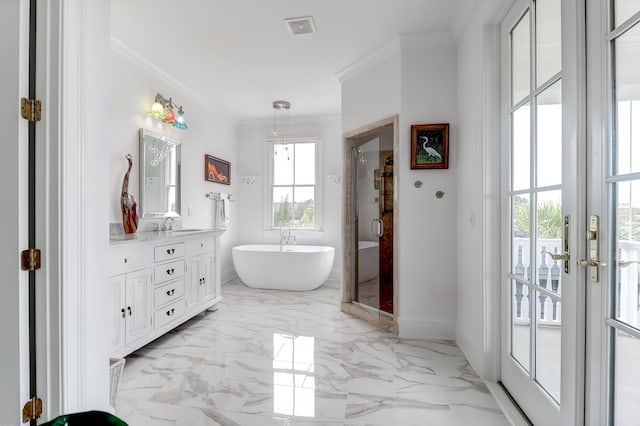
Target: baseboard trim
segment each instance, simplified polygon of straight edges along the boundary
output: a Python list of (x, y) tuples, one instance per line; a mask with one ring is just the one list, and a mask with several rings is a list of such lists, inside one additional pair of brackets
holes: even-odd
[(455, 325), (453, 322), (443, 321), (430, 321), (398, 318), (399, 332), (400, 337), (410, 338), (433, 339), (447, 339), (451, 340), (455, 339)]

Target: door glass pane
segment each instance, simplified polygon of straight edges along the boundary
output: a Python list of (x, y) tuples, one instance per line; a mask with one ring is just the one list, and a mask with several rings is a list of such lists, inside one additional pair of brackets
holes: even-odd
[(558, 402), (560, 402), (561, 360), (561, 303), (559, 298), (552, 297), (541, 293), (537, 293), (536, 301), (537, 305), (536, 355), (536, 381)]
[(619, 37), (615, 42), (615, 55), (616, 59), (615, 76), (616, 116), (617, 120), (616, 127), (617, 174), (633, 172), (640, 172), (640, 60), (640, 25), (637, 25)]
[(530, 161), (531, 157), (530, 152), (530, 131), (530, 104), (528, 103), (513, 111), (512, 120), (512, 143), (513, 149), (512, 164), (512, 180), (513, 190), (527, 189), (531, 187), (530, 170)]
[(293, 148), (293, 144), (273, 144), (274, 160), (274, 185), (293, 185), (293, 173), (294, 163), (292, 160)]
[(536, 0), (536, 20), (537, 24), (536, 31), (537, 87), (540, 86), (560, 71), (561, 67), (561, 0)]
[(553, 185), (558, 185), (562, 183), (562, 89), (561, 82), (559, 81), (537, 96), (537, 142), (536, 146), (537, 154), (537, 186), (541, 187)]
[(537, 210), (536, 269), (537, 284), (541, 287), (556, 293), (560, 293), (560, 268), (557, 261), (555, 263), (547, 253), (551, 253), (558, 254), (562, 252), (562, 207), (561, 203), (562, 191), (547, 191), (538, 193), (537, 200)]
[(515, 104), (530, 94), (530, 33), (529, 12), (527, 12), (511, 32), (512, 73), (512, 104)]
[(614, 413), (614, 422), (616, 426), (626, 426), (637, 425), (640, 418), (640, 371), (640, 340), (616, 329), (614, 339), (614, 353), (615, 359), (614, 370), (613, 397), (614, 405), (613, 409)]
[(616, 291), (615, 300), (616, 318), (629, 325), (640, 329), (639, 311), (640, 305), (640, 181), (620, 182), (616, 187), (616, 199), (617, 203), (616, 226), (617, 243), (616, 250)]
[(614, 6), (615, 26), (617, 27), (640, 10), (640, 0), (614, 0)]
[(512, 212), (513, 216), (512, 231), (512, 273), (524, 279), (528, 280), (531, 275), (530, 238), (531, 232), (530, 228), (531, 224), (530, 222), (531, 208), (529, 199), (529, 195), (514, 195), (512, 199)]
[(530, 339), (531, 335), (530, 320), (530, 289), (527, 285), (512, 279), (512, 300), (511, 319), (512, 323), (511, 354), (528, 372), (530, 364), (529, 360), (530, 356)]

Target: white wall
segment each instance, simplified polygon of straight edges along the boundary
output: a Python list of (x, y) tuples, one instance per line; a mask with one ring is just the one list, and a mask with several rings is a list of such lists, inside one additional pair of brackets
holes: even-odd
[(401, 86), (400, 63), (400, 53), (397, 49), (387, 57), (372, 65), (362, 72), (355, 73), (341, 78), (342, 88), (342, 126), (343, 134), (356, 130), (377, 121), (391, 117), (400, 113)]
[[(459, 170), (458, 157), (459, 150), (457, 120), (457, 59), (453, 43), (446, 37), (438, 36), (424, 39), (426, 46), (417, 48), (403, 48), (402, 53), (402, 106), (399, 123), (399, 133), (400, 143), (396, 169), (400, 175), (398, 180), (399, 268), (399, 323), (401, 336), (454, 338), (456, 312), (456, 278), (459, 265), (455, 258), (457, 243), (456, 237), (457, 179)], [(430, 124), (449, 123), (449, 168), (445, 170), (410, 170), (410, 125), (415, 124)], [(440, 190), (446, 193), (442, 199), (435, 198), (435, 193)], [(418, 189), (413, 184), (419, 179), (424, 185)]]
[[(182, 196), (181, 213), (184, 228), (210, 228), (214, 226), (213, 203), (204, 195), (209, 192), (231, 192), (234, 198), (239, 187), (236, 157), (236, 146), (235, 121), (224, 115), (220, 108), (198, 97), (178, 82), (173, 81), (122, 46), (112, 42), (110, 90), (111, 96), (111, 131), (109, 169), (109, 211), (111, 223), (121, 223), (120, 196), (123, 176), (127, 168), (126, 153), (132, 154), (134, 165), (130, 176), (129, 191), (139, 203), (139, 151), (138, 128), (145, 128), (181, 141), (182, 173)], [(149, 118), (147, 113), (157, 92), (183, 106), (189, 128), (185, 130), (176, 129)], [(221, 264), (223, 282), (235, 276), (230, 254), (239, 222), (235, 203), (231, 203), (231, 225), (221, 238), (222, 253)], [(204, 154), (209, 154), (231, 162), (231, 186), (207, 182), (204, 178)]]
[(459, 268), (457, 286), (458, 301), (456, 336), (458, 343), (476, 370), (482, 365), (484, 320), (483, 315), (483, 259), (482, 252), (484, 215), (482, 207), (483, 199), (484, 166), (482, 160), (482, 119), (483, 111), (482, 94), (483, 78), (482, 69), (478, 65), (483, 63), (483, 32), (481, 26), (475, 25), (466, 31), (459, 45), (459, 68), (458, 72), (459, 90), (459, 177), (457, 221), (458, 225), (458, 249), (457, 256), (463, 268)]
[[(238, 220), (242, 225), (238, 232), (238, 241), (243, 244), (256, 243), (279, 243), (279, 233), (265, 230), (265, 185), (268, 184), (267, 153), (268, 144), (266, 140), (270, 135), (272, 128), (272, 120), (242, 121), (238, 127), (237, 146), (237, 155), (238, 161), (237, 174), (238, 178), (244, 176), (256, 176), (260, 179), (251, 188), (238, 182), (237, 191), (237, 202)], [(323, 228), (323, 232), (301, 231), (294, 232), (297, 243), (329, 245), (336, 248), (334, 267), (330, 278), (335, 279), (340, 277), (342, 253), (341, 244), (341, 223), (342, 201), (341, 185), (330, 182), (327, 176), (340, 176), (342, 172), (341, 128), (338, 117), (298, 118), (290, 117), (290, 133), (291, 137), (302, 136), (319, 136), (322, 159), (321, 183), (323, 187)]]
[[(456, 301), (456, 241), (457, 139), (456, 117), (457, 105), (455, 49), (447, 36), (438, 35), (416, 42), (412, 37), (411, 46), (401, 47), (401, 43), (383, 59), (370, 62), (361, 72), (349, 71), (342, 80), (342, 103), (343, 131), (347, 133), (384, 118), (399, 114), (399, 150), (394, 162), (398, 221), (397, 238), (399, 294), (398, 320), (401, 336), (454, 338)], [(448, 170), (410, 170), (410, 124), (450, 123), (450, 154)], [(437, 199), (434, 195), (440, 189), (447, 195), (442, 199)], [(419, 190), (414, 187), (415, 180), (420, 180), (425, 184)]]
[(496, 24), (500, 22), (512, 0), (491, 0), (475, 5), (464, 24), (458, 42), (458, 75), (459, 165), (457, 231), (458, 246), (456, 254), (459, 264), (457, 288), (456, 340), (475, 370), (484, 380), (497, 380), (499, 376), (500, 295), (500, 195), (500, 58)]

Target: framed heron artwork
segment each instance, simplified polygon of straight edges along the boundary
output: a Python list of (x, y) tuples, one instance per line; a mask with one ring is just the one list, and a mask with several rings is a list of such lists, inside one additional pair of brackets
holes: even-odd
[(449, 123), (442, 124), (424, 124), (411, 126), (411, 169), (448, 169), (449, 139)]

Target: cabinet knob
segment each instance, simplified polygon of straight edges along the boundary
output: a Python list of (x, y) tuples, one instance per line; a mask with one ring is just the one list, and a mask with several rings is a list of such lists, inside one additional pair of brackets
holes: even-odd
[(175, 272), (175, 268), (170, 268), (172, 269), (169, 269), (166, 271), (167, 275), (173, 275)]
[(129, 262), (128, 261), (128, 259), (126, 256), (123, 261), (125, 263)]
[(125, 318), (126, 317), (125, 310), (123, 307), (121, 310), (122, 318)]
[(173, 316), (175, 312), (175, 308), (173, 308), (165, 313), (167, 314), (165, 315), (169, 316)]
[(170, 248), (172, 249), (167, 249), (166, 251), (168, 255), (173, 255), (175, 252), (175, 248)]
[(172, 290), (169, 290), (166, 292), (167, 296), (170, 296), (174, 294), (175, 293), (175, 289), (170, 289)]
[(127, 308), (129, 315), (130, 316), (132, 316), (132, 309), (130, 306), (128, 307)]

